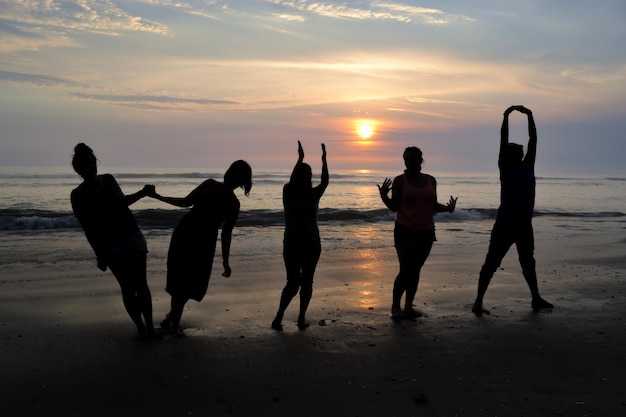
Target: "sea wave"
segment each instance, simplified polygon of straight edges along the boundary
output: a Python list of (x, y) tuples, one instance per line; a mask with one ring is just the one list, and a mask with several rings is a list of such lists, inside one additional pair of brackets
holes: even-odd
[[(39, 210), (0, 209), (0, 231), (26, 231), (80, 229), (80, 225), (71, 212), (58, 212)], [(319, 225), (328, 224), (336, 225), (347, 224), (393, 222), (396, 215), (387, 209), (362, 210), (348, 209), (324, 208), (319, 210), (318, 219)], [(188, 210), (170, 209), (149, 209), (133, 211), (142, 229), (162, 229), (173, 228)], [(283, 210), (272, 210), (260, 209), (242, 211), (237, 222), (238, 226), (258, 227), (284, 226)], [(458, 209), (453, 213), (438, 213), (435, 218), (436, 222), (458, 222), (491, 220), (495, 218), (497, 209)], [(546, 216), (568, 218), (618, 218), (626, 216), (623, 212), (564, 212), (536, 211), (534, 216)]]

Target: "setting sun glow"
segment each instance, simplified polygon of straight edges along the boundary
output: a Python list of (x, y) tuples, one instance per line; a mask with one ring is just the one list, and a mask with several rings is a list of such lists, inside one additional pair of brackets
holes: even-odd
[(358, 133), (362, 138), (366, 139), (371, 137), (373, 133), (372, 126), (364, 123), (359, 128)]
[(369, 141), (375, 133), (376, 122), (371, 120), (361, 119), (354, 122), (354, 129), (356, 133), (360, 139), (360, 143), (368, 143)]

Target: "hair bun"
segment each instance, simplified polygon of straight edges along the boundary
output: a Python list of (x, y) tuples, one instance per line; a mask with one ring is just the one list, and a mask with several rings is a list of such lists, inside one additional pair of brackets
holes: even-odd
[(80, 156), (93, 155), (93, 150), (87, 145), (83, 143), (79, 143), (75, 146), (74, 151), (76, 156)]

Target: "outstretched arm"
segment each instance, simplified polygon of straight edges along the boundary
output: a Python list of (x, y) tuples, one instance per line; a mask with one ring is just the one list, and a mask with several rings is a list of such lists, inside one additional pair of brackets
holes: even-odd
[(127, 195), (124, 196), (126, 204), (129, 206), (133, 204), (142, 198), (148, 196), (153, 196), (155, 193), (155, 186), (153, 185), (145, 185), (143, 189), (135, 193)]
[(195, 194), (201, 191), (203, 184), (201, 184), (197, 187), (186, 197), (171, 197), (163, 196), (159, 195), (153, 187), (152, 192), (148, 193), (149, 196), (158, 200), (174, 206), (183, 208), (192, 206), (194, 203), (194, 198)]

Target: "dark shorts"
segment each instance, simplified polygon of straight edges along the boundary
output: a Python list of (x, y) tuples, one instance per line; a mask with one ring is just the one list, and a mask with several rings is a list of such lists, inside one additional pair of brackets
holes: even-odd
[(432, 242), (436, 241), (435, 229), (409, 229), (397, 223), (396, 222), (394, 230), (394, 243), (397, 248), (400, 245), (406, 244), (417, 243)]

